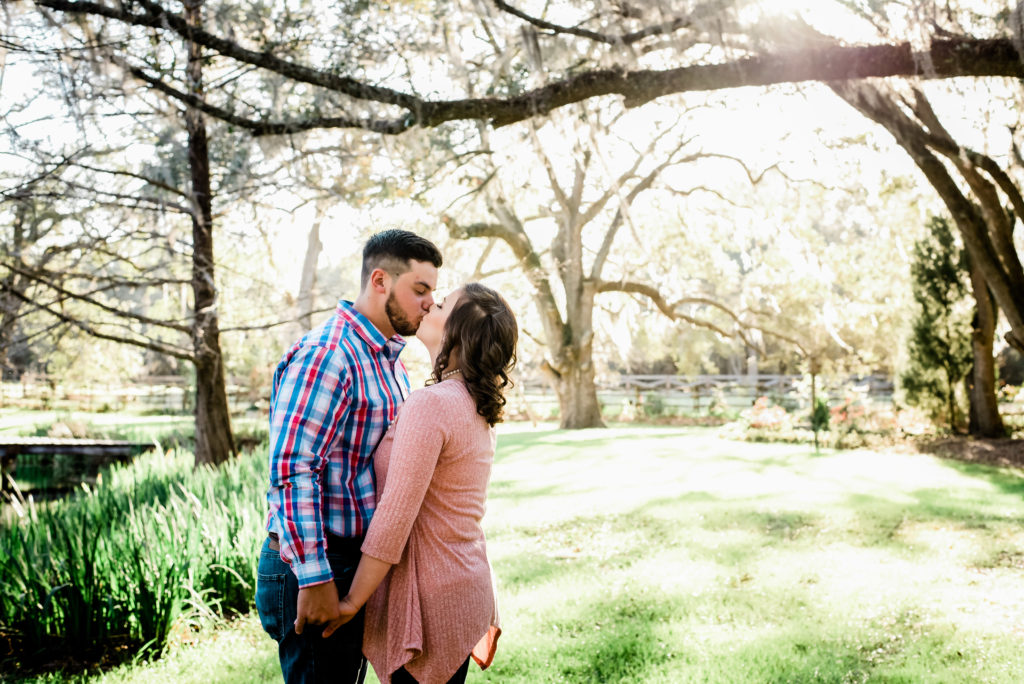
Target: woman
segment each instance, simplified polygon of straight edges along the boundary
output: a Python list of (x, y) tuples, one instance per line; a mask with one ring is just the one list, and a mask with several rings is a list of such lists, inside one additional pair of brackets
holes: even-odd
[(515, 362), (517, 323), (505, 300), (492, 289), (474, 283), (455, 291), (425, 317), (417, 333), (435, 359), (430, 386), (412, 393), (374, 454), (378, 504), (362, 547), (363, 554), (348, 594), (341, 602), (342, 620), (327, 627), (324, 637), (366, 605), (364, 652), (383, 684), (464, 682), (471, 656), (485, 669), (490, 663), (500, 631), (490, 569), (481, 524), (495, 445), (494, 425), (501, 420), (509, 371)]

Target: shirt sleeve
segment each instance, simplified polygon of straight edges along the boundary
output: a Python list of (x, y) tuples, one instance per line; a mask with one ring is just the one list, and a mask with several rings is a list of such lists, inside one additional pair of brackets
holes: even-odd
[(444, 401), (432, 393), (424, 391), (412, 392), (396, 420), (394, 438), (383, 490), (361, 548), (365, 554), (395, 565), (400, 561), (414, 522), (418, 515), (446, 439), (439, 417), (444, 416)]
[(350, 406), (351, 380), (337, 353), (319, 346), (309, 346), (299, 349), (279, 373), (270, 422), (270, 485), (268, 496), (273, 528), (278, 531), (282, 559), (289, 563), (301, 587), (324, 583), (334, 578), (326, 555), (326, 534), (322, 508), (324, 485), (322, 478), (327, 461), (327, 454)]

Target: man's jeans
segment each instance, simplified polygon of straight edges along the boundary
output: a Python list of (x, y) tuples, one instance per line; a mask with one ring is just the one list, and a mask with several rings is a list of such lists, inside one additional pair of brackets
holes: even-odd
[[(362, 683), (366, 672), (366, 662), (362, 654), (364, 615), (362, 611), (351, 621), (340, 628), (326, 640), (322, 638), (322, 626), (306, 625), (301, 635), (295, 634), (294, 627), (297, 612), (298, 582), (288, 564), (282, 561), (278, 551), (269, 549), (269, 538), (262, 547), (258, 567), (256, 604), (264, 630), (278, 642), (281, 667), (286, 684)], [(358, 540), (346, 540), (351, 542), (340, 549), (329, 547), (328, 558), (340, 598), (347, 594), (360, 557)]]

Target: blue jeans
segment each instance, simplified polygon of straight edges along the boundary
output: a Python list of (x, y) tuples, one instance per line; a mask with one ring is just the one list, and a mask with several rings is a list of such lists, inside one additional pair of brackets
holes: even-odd
[[(258, 566), (256, 605), (263, 628), (279, 644), (279, 655), (284, 681), (288, 684), (352, 683), (362, 684), (366, 671), (366, 661), (362, 654), (364, 615), (362, 611), (328, 638), (322, 639), (322, 626), (307, 625), (300, 636), (293, 630), (297, 612), (298, 581), (288, 564), (281, 560), (279, 552), (269, 549), (269, 538), (262, 547)], [(343, 597), (348, 591), (360, 557), (358, 540), (349, 540), (353, 542), (340, 550), (329, 547), (328, 555), (339, 597)]]

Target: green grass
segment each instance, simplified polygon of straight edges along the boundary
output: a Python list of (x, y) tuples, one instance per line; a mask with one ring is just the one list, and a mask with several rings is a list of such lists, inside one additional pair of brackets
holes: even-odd
[[(619, 428), (570, 432), (502, 427), (485, 523), (498, 584), (503, 631), (495, 664), (486, 673), (471, 667), (470, 682), (708, 682), (715, 683), (756, 682), (1024, 682), (1024, 480), (1019, 473), (946, 461), (913, 453), (861, 451), (821, 452), (795, 445), (730, 442), (705, 428)], [(276, 651), (251, 615), (224, 628), (175, 637), (167, 655), (155, 664), (120, 667), (97, 682), (278, 682)]]
[(13, 502), (0, 518), (0, 643), (10, 645), (0, 656), (0, 666), (37, 668), (54, 658), (119, 658), (127, 653), (162, 650), (176, 624), (190, 625), (200, 618), (249, 612), (255, 583), (257, 550), (263, 539), (265, 447), (258, 453), (248, 453), (218, 468), (195, 467), (192, 453), (155, 451), (139, 456), (132, 465), (112, 467), (102, 472), (102, 481), (63, 499), (36, 505), (31, 499)]

